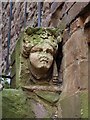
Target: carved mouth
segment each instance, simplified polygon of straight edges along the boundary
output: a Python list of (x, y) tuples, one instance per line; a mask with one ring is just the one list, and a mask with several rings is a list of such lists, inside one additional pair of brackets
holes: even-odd
[(42, 62), (45, 63), (43, 62), (48, 63), (48, 61), (44, 59), (41, 59), (40, 62)]
[(48, 63), (48, 58), (44, 57), (41, 57), (40, 60), (40, 62), (47, 63)]

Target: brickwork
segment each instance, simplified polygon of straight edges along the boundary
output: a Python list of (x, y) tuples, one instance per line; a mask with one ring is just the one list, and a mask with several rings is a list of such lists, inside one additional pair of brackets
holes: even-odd
[[(61, 22), (60, 24), (64, 23), (65, 28), (64, 26), (63, 39), (63, 57), (62, 64), (63, 68), (62, 66), (63, 76), (63, 93), (66, 93), (62, 95), (71, 95), (75, 93), (75, 92), (79, 90), (83, 90), (88, 89), (88, 43), (87, 41), (89, 37), (90, 28), (89, 27), (85, 29), (85, 23), (86, 19), (90, 19), (89, 18), (90, 14), (89, 10), (90, 4), (88, 3), (65, 3), (63, 6), (61, 15), (60, 20), (61, 18)], [(89, 20), (88, 20), (88, 24), (89, 24)], [(87, 10), (87, 15), (86, 13)]]
[[(89, 64), (90, 48), (90, 2), (80, 2), (82, 3), (77, 2), (73, 2), (67, 3), (69, 2), (62, 2), (56, 3), (54, 2), (50, 3), (46, 2), (48, 3), (43, 3), (42, 22), (41, 24), (43, 28), (44, 27), (56, 27), (60, 28), (62, 35), (62, 51), (63, 55), (60, 68), (60, 75), (63, 75), (59, 77), (63, 80), (61, 86), (62, 90), (59, 102), (58, 103), (58, 112), (62, 114), (62, 117), (67, 118), (84, 118), (88, 117), (88, 108), (87, 110), (88, 105), (88, 101), (87, 96), (88, 96), (87, 92), (88, 86), (88, 76), (89, 78), (88, 71), (89, 67), (88, 62)], [(21, 32), (24, 28), (24, 13), (25, 7), (24, 9), (25, 3), (21, 3), (17, 2), (19, 3), (13, 3), (13, 15), (11, 29), (11, 34), (10, 51), (10, 55), (14, 56), (13, 55), (12, 53), (15, 47), (15, 43), (19, 40), (17, 39)], [(2, 67), (5, 72), (6, 63), (5, 61), (7, 57), (7, 41), (9, 16), (9, 12), (10, 4), (8, 3), (3, 3), (2, 6), (2, 50)], [(38, 27), (37, 26), (37, 18), (38, 20), (37, 11), (37, 3), (27, 3), (27, 19), (26, 26)], [(15, 84), (11, 87), (15, 88)], [(18, 51), (17, 56), (19, 56), (19, 52)], [(18, 59), (16, 64), (18, 65)], [(17, 69), (18, 75), (19, 73)], [(14, 71), (15, 73), (15, 68)], [(83, 110), (85, 109), (86, 111)]]
[[(0, 75), (2, 71), (1, 70), (2, 70), (1, 67), (2, 61), (1, 63), (2, 59), (2, 35), (0, 34)], [(2, 9), (2, 5), (0, 1), (0, 19), (1, 17), (0, 22), (0, 33), (1, 33), (2, 22), (2, 18), (1, 14), (2, 10), (1, 7)]]
[[(11, 29), (11, 33), (10, 48), (10, 54), (11, 56), (13, 49), (14, 51), (15, 45), (20, 34), (24, 27), (25, 11), (25, 3), (23, 2), (13, 2), (12, 13)], [(3, 50), (2, 57), (3, 55), (2, 60), (2, 64), (3, 72), (5, 72), (6, 65), (6, 61), (5, 63), (7, 56), (7, 43), (8, 37), (9, 27), (9, 23), (10, 7), (10, 3), (8, 2), (3, 2), (2, 5), (2, 26), (3, 24), (2, 29), (2, 48)], [(34, 4), (34, 2), (32, 3), (28, 2), (27, 5), (26, 22), (26, 26), (37, 27), (38, 24), (37, 21), (38, 18), (37, 17), (38, 12), (37, 11), (37, 5), (36, 1)], [(44, 3), (43, 11), (45, 11), (41, 14), (43, 14), (42, 21), (42, 26), (48, 26), (48, 24), (46, 24), (49, 18), (47, 16), (51, 13), (50, 12), (50, 3)], [(46, 18), (46, 16), (47, 17), (47, 21)]]
[[(71, 78), (68, 74), (68, 70), (73, 72), (69, 74), (76, 74), (73, 71), (73, 67), (78, 65), (76, 65), (76, 61), (77, 63), (79, 62), (81, 67), (80, 67), (76, 69), (74, 67), (75, 71), (76, 71), (84, 66), (85, 62), (88, 61), (87, 48), (87, 41), (89, 41), (89, 28), (85, 28), (84, 30), (85, 23), (86, 24), (85, 22), (87, 18), (90, 14), (89, 9), (90, 11), (90, 4), (86, 2), (84, 3), (73, 3), (75, 2), (67, 3), (69, 2), (63, 3), (64, 2), (58, 3), (51, 3), (45, 2), (47, 3), (43, 3), (43, 6), (42, 11), (43, 9), (42, 16), (42, 24), (40, 24), (44, 27), (58, 27), (62, 30), (63, 34), (63, 57), (62, 64), (64, 63), (65, 64), (60, 66), (62, 66), (62, 67), (63, 79), (73, 79), (71, 75)], [(14, 3), (13, 4), (13, 8), (12, 12), (13, 14), (11, 26), (11, 32), (10, 51), (10, 55), (11, 55), (13, 50), (14, 50), (17, 39), (24, 27), (24, 19), (25, 3), (21, 2), (16, 2)], [(3, 3), (2, 6), (2, 25), (2, 46), (3, 50), (2, 57), (3, 55), (2, 61), (2, 65), (4, 70), (5, 70), (6, 64), (5, 59), (6, 61), (7, 55), (7, 46), (8, 32), (9, 14), (10, 4), (8, 3)], [(27, 6), (27, 19), (26, 26), (38, 27), (37, 26), (37, 18), (38, 20), (37, 13), (37, 3), (29, 3), (28, 1)], [(82, 72), (78, 75), (85, 74), (84, 77), (88, 75), (87, 74)], [(87, 37), (83, 39), (85, 40), (82, 40), (83, 36), (85, 36)], [(81, 36), (78, 35), (79, 31), (81, 35)], [(64, 76), (69, 76), (70, 78), (66, 77)], [(79, 86), (78, 88), (80, 88), (80, 86), (81, 85), (76, 85)], [(72, 65), (72, 68), (69, 66)], [(81, 55), (81, 56), (79, 55), (80, 53)], [(72, 69), (70, 70), (69, 69), (69, 68)], [(76, 84), (79, 82), (75, 83)]]

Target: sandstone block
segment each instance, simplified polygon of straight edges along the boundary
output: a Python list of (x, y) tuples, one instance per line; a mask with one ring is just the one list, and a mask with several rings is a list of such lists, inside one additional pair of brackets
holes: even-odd
[(28, 118), (26, 117), (30, 118), (34, 118), (34, 114), (31, 109), (29, 104), (25, 102), (27, 101), (25, 96), (23, 92), (21, 90), (9, 89), (4, 89), (2, 93), (2, 117), (5, 118), (18, 118), (16, 119), (21, 118)]
[(78, 89), (78, 78), (79, 76), (77, 72), (77, 66), (74, 62), (74, 64), (72, 64), (66, 68), (63, 72), (63, 93), (65, 93), (65, 97), (67, 95), (71, 95), (75, 93)]
[(62, 111), (62, 118), (88, 118), (88, 92), (86, 91), (81, 91), (83, 92), (78, 92), (71, 96), (65, 97), (65, 98), (60, 100), (60, 103)]
[(90, 3), (86, 2), (81, 2), (83, 3), (79, 2), (77, 2), (68, 10), (68, 14), (66, 13), (63, 18), (62, 21), (64, 20), (67, 26), (70, 25), (71, 22), (76, 19), (81, 12), (85, 10), (83, 9)]
[(64, 95), (69, 95), (74, 93), (79, 90), (83, 90), (88, 89), (88, 61), (87, 60), (83, 60), (81, 61), (77, 61), (66, 67), (64, 71), (63, 72), (63, 92), (66, 94)]
[(81, 90), (86, 89), (88, 89), (88, 73), (89, 75), (88, 70), (88, 61), (84, 60), (83, 60), (79, 62), (78, 65), (78, 72), (79, 76), (78, 74), (78, 80), (80, 87)]
[(74, 61), (78, 60), (78, 61), (82, 59), (88, 59), (88, 47), (87, 43), (86, 38), (82, 30), (79, 30), (74, 33), (72, 35), (70, 39), (68, 39), (68, 41), (64, 44), (63, 51), (64, 56), (63, 61), (64, 63), (63, 64), (64, 68), (68, 66), (74, 62)]

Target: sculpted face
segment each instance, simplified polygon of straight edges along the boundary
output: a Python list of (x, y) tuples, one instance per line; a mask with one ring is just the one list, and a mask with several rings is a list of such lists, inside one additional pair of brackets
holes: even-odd
[(31, 63), (33, 67), (34, 65), (34, 68), (45, 71), (49, 71), (47, 70), (52, 66), (54, 58), (53, 59), (54, 54), (54, 50), (52, 46), (50, 44), (46, 43), (41, 43), (43, 44), (38, 44), (31, 49), (29, 59), (30, 59), (30, 63)]
[[(26, 61), (25, 61), (21, 63), (25, 65), (22, 65), (23, 69), (25, 66), (26, 72), (30, 78), (29, 77), (28, 82), (34, 83), (38, 82), (39, 84), (39, 81), (41, 85), (45, 80), (45, 83), (52, 81), (50, 84), (54, 81), (57, 81), (58, 79), (58, 74), (56, 60), (57, 53), (58, 49), (58, 45), (59, 39), (57, 36), (57, 32), (56, 29), (40, 28), (26, 28), (24, 34), (22, 48), (22, 57), (24, 57)], [(22, 73), (24, 74), (23, 71)]]

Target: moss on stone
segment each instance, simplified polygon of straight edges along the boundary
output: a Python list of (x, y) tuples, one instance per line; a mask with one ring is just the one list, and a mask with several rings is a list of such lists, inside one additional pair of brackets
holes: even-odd
[(40, 97), (45, 100), (53, 104), (54, 103), (58, 101), (59, 100), (59, 96), (60, 96), (58, 93), (46, 91), (36, 91), (35, 93)]
[(30, 104), (29, 106), (26, 101), (27, 100), (25, 94), (21, 91), (23, 90), (8, 89), (4, 89), (2, 93), (2, 114), (3, 118), (34, 118), (34, 114), (30, 108)]
[[(50, 100), (52, 99), (48, 99), (51, 101), (49, 101), (45, 99), (46, 97), (46, 96), (43, 92), (47, 93), (49, 92), (42, 91), (43, 96), (42, 98), (40, 94), (40, 96), (36, 94), (39, 94), (41, 91), (36, 92), (38, 93), (34, 92), (26, 91), (28, 92), (24, 92), (28, 94), (26, 94), (28, 97), (27, 101), (29, 105), (30, 104), (31, 104), (31, 108), (34, 113), (35, 113), (37, 119), (37, 116), (38, 110), (44, 112), (43, 114), (42, 112), (43, 116), (43, 118), (50, 118), (54, 115), (57, 110), (57, 106), (55, 101), (55, 103)], [(40, 119), (42, 116), (41, 114), (39, 117)], [(48, 95), (49, 97), (50, 92)], [(55, 99), (54, 97), (56, 96), (52, 97)], [(59, 116), (61, 117), (60, 114)]]
[(88, 91), (82, 91), (84, 92), (80, 92), (80, 96), (81, 108), (81, 118), (88, 118)]
[(54, 115), (56, 110), (57, 110), (56, 105), (54, 104), (51, 105), (49, 102), (47, 103), (35, 94), (32, 92), (29, 93), (29, 96), (20, 89), (21, 90), (11, 89), (4, 89), (2, 92), (2, 112), (3, 118), (39, 118), (37, 117), (44, 118), (50, 118)]
[[(16, 44), (16, 46), (11, 56), (11, 64), (13, 64), (11, 69), (11, 75), (12, 77), (14, 76), (14, 78), (12, 79), (11, 86), (12, 88), (17, 88), (19, 84), (18, 83), (19, 82), (19, 72), (20, 72), (20, 56), (21, 56), (21, 49), (22, 49), (21, 43), (22, 44), (22, 41), (23, 41), (23, 33), (21, 33), (20, 37), (18, 39)], [(13, 62), (15, 63), (13, 64)], [(15, 61), (15, 62), (14, 61)], [(15, 75), (15, 76), (14, 75)]]
[(61, 97), (60, 99), (58, 105), (59, 103), (59, 108), (61, 105), (62, 113), (62, 117), (67, 118), (88, 118), (88, 92), (86, 91), (78, 91), (78, 92), (74, 94), (71, 96), (67, 96), (64, 98), (63, 96), (63, 100)]

